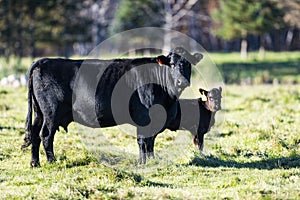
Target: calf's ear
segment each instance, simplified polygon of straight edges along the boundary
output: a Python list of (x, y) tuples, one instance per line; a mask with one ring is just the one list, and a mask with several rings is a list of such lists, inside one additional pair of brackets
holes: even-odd
[(165, 55), (161, 55), (156, 58), (157, 63), (161, 66), (166, 65), (170, 66), (170, 58), (163, 56)]
[(199, 87), (199, 92), (202, 94), (207, 95), (208, 91), (204, 89), (200, 88)]
[(202, 101), (205, 101), (203, 102), (207, 101), (207, 97), (208, 91), (205, 90), (201, 88), (200, 87), (199, 91), (201, 95), (201, 97), (200, 97)]
[(222, 87), (220, 85), (219, 89), (221, 93), (222, 91)]

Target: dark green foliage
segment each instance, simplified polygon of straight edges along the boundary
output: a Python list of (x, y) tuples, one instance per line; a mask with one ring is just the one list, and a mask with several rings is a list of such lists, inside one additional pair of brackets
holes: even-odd
[(258, 34), (267, 33), (274, 29), (277, 29), (281, 27), (283, 23), (283, 11), (279, 9), (275, 3), (268, 0), (256, 1), (246, 0), (234, 0), (228, 1), (220, 0), (220, 9), (216, 10), (213, 14), (213, 18), (216, 23), (216, 27), (215, 34), (224, 39), (228, 40), (236, 38), (245, 38), (249, 34)]
[(81, 14), (81, 11), (85, 9), (83, 2), (78, 0), (56, 0), (48, 1), (44, 0), (38, 1), (30, 0), (16, 1), (4, 0), (0, 2), (0, 12), (2, 17), (0, 19), (0, 50), (3, 49), (8, 60), (10, 55), (16, 55), (20, 57), (27, 55), (36, 56), (36, 49), (37, 42), (61, 46), (66, 49), (68, 45), (72, 45), (75, 41), (80, 42), (90, 40), (89, 27), (91, 20), (85, 15)]
[(148, 27), (150, 26), (159, 27), (163, 25), (164, 16), (162, 12), (163, 12), (163, 3), (159, 1), (150, 1), (152, 0), (141, 1), (121, 0), (119, 6), (118, 12), (115, 13), (115, 19), (111, 29), (112, 33), (117, 33), (122, 31), (140, 27)]

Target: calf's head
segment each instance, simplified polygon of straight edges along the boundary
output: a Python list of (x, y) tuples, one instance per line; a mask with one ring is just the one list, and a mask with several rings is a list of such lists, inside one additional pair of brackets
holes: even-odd
[(204, 104), (206, 108), (212, 112), (216, 112), (220, 110), (221, 110), (221, 104), (222, 92), (222, 88), (220, 87), (218, 88), (214, 88), (209, 91), (203, 90), (205, 89), (200, 88), (199, 91), (201, 95), (200, 101)]

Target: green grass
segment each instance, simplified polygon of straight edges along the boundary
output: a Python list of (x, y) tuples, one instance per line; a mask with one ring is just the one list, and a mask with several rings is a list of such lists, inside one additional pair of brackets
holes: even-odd
[(21, 152), (20, 147), (23, 141), (24, 126), (27, 109), (25, 88), (0, 88), (0, 199), (7, 199), (256, 199), (300, 199), (300, 136), (299, 132), (300, 124), (300, 85), (290, 85), (288, 86), (258, 86), (254, 87), (246, 86), (225, 86), (224, 91), (224, 111), (218, 116), (225, 116), (225, 121), (217, 126), (205, 136), (204, 154), (200, 155), (193, 146), (190, 134), (184, 131), (176, 132), (167, 131), (159, 135), (156, 141), (156, 158), (149, 161), (144, 167), (137, 164), (138, 152), (134, 128), (126, 126), (102, 129), (90, 129), (74, 123), (70, 125), (69, 134), (62, 130), (55, 135), (55, 150), (57, 161), (51, 165), (47, 163), (43, 150), (41, 148), (41, 168), (33, 169), (29, 167), (30, 157), (30, 149)]
[[(264, 58), (260, 58), (258, 52), (249, 52), (248, 59), (246, 60), (241, 60), (239, 52), (227, 53), (209, 53), (209, 55), (213, 61), (214, 61), (221, 72), (224, 78), (225, 83), (241, 83), (250, 78), (253, 84), (270, 83), (274, 81), (274, 80), (281, 83), (296, 84), (300, 83), (300, 51), (290, 52), (271, 52), (267, 51)], [(0, 79), (6, 76), (14, 73), (18, 74), (22, 73), (26, 73), (29, 67), (33, 60), (30, 58), (24, 58), (20, 60), (13, 57), (11, 58), (9, 63), (7, 63), (5, 58), (1, 57), (0, 60)], [(74, 57), (75, 59), (79, 57)]]
[(265, 57), (263, 58), (260, 57), (258, 52), (250, 52), (248, 53), (248, 57), (246, 60), (242, 59), (239, 52), (223, 53), (210, 53), (211, 58), (213, 59), (215, 63), (219, 64), (226, 63), (255, 63), (261, 61), (270, 63), (275, 62), (285, 62), (289, 61), (298, 60), (300, 59), (299, 51), (281, 52), (276, 52), (266, 51), (265, 53)]
[(217, 65), (224, 77), (224, 81), (227, 83), (240, 83), (247, 78), (251, 78), (254, 84), (269, 83), (274, 81), (274, 79), (282, 83), (300, 83), (300, 51), (294, 52), (266, 52), (265, 58), (260, 58), (258, 52), (250, 52), (247, 60), (241, 60), (239, 53), (211, 53), (210, 55), (212, 59)]
[(27, 70), (30, 66), (33, 61), (31, 58), (26, 58), (18, 59), (14, 57), (12, 57), (8, 60), (4, 57), (0, 57), (0, 79), (9, 75), (14, 74), (23, 74), (27, 73)]

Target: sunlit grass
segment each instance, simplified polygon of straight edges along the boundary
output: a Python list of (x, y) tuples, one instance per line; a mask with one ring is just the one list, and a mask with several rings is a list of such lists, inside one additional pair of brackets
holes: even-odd
[(220, 127), (216, 127), (205, 136), (204, 154), (200, 155), (193, 145), (190, 133), (182, 131), (177, 133), (169, 131), (163, 133), (158, 136), (156, 142), (156, 158), (151, 160), (144, 166), (138, 165), (138, 146), (136, 142), (134, 128), (118, 127), (103, 129), (91, 129), (74, 123), (69, 126), (69, 134), (62, 130), (55, 135), (55, 150), (57, 161), (51, 165), (47, 163), (43, 149), (41, 147), (41, 168), (31, 169), (29, 165), (30, 159), (30, 150), (21, 151), (20, 147), (23, 141), (24, 126), (27, 109), (26, 88), (0, 88), (0, 199), (50, 199), (84, 199), (88, 198), (97, 199), (193, 199), (300, 199), (300, 182), (300, 137), (299, 133), (300, 115), (300, 85), (287, 86), (282, 86), (225, 86), (224, 91), (224, 108), (226, 121)]
[(249, 52), (248, 54), (248, 58), (246, 59), (242, 59), (239, 52), (223, 53), (217, 53), (213, 52), (209, 53), (209, 55), (216, 64), (233, 63), (245, 63), (266, 62), (282, 62), (295, 61), (299, 61), (300, 57), (300, 53), (299, 51), (291, 52), (275, 52), (267, 51), (266, 50), (264, 58), (260, 57), (259, 53), (257, 52)]

